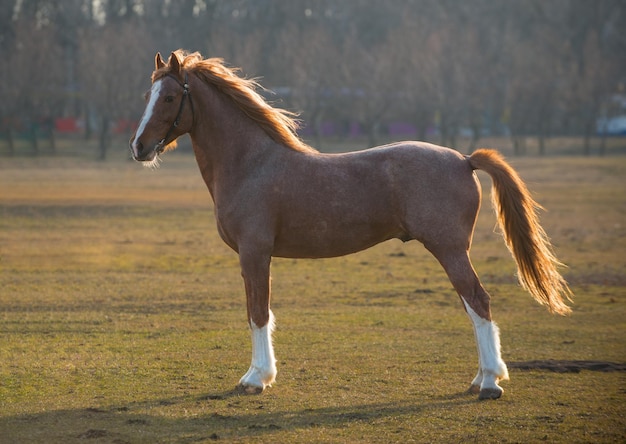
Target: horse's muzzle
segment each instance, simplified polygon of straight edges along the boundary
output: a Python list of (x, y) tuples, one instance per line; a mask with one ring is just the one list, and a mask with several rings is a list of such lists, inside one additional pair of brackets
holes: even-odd
[(156, 157), (159, 152), (158, 150), (159, 146), (158, 144), (152, 149), (144, 147), (143, 143), (135, 140), (134, 135), (129, 142), (129, 146), (133, 159), (137, 161), (143, 162), (147, 162), (152, 161)]

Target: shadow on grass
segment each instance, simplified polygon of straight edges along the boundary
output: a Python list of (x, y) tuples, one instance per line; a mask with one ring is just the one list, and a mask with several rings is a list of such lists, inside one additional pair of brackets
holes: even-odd
[[(310, 408), (298, 407), (275, 407), (277, 398), (263, 395), (244, 395), (237, 389), (161, 399), (148, 399), (102, 408), (82, 408), (0, 417), (0, 442), (57, 443), (89, 442), (130, 443), (170, 443), (223, 441), (270, 440), (275, 442), (336, 440), (340, 436), (346, 440), (357, 440), (364, 427), (370, 430), (374, 427), (380, 436), (395, 437), (429, 426), (437, 428), (448, 420), (456, 420), (458, 413), (480, 402), (475, 395), (462, 392), (424, 399), (408, 396), (399, 401), (345, 404)], [(552, 360), (511, 363), (510, 368), (519, 371), (529, 370), (576, 371), (584, 370), (597, 372), (624, 371), (625, 365), (600, 361), (560, 361)]]
[[(350, 425), (377, 422), (381, 420), (423, 416), (427, 418), (440, 415), (443, 411), (478, 402), (474, 394), (459, 393), (426, 402), (396, 402), (334, 406), (319, 408), (307, 408), (285, 411), (266, 411), (249, 401), (263, 398), (253, 395), (243, 395), (237, 389), (208, 394), (202, 396), (145, 401), (107, 408), (93, 408), (55, 411), (0, 418), (0, 430), (6, 431), (4, 438), (12, 442), (84, 442), (85, 438), (93, 442), (113, 442), (118, 444), (141, 442), (192, 442), (252, 438), (267, 435), (312, 431), (327, 434)], [(184, 415), (189, 404), (201, 405), (203, 414), (191, 416)], [(164, 414), (160, 411), (153, 414), (140, 413), (152, 410), (168, 409), (170, 414)], [(172, 418), (171, 409), (175, 410), (177, 417)], [(37, 434), (37, 430), (46, 432)]]
[(528, 370), (546, 370), (559, 373), (578, 373), (583, 370), (605, 372), (622, 372), (626, 371), (626, 364), (604, 361), (582, 360), (556, 360), (551, 359), (547, 360), (538, 360), (519, 362), (511, 362), (507, 363), (509, 369)]

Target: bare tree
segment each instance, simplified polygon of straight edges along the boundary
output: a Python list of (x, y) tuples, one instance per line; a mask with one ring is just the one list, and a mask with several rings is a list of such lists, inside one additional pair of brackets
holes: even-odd
[[(562, 99), (566, 108), (573, 111), (574, 119), (583, 129), (583, 154), (587, 155), (591, 154), (591, 137), (596, 131), (596, 123), (610, 101), (611, 95), (617, 92), (626, 75), (626, 59), (618, 56), (626, 51), (626, 5), (617, 1), (604, 1), (593, 3), (577, 0), (573, 0), (568, 11), (567, 22), (563, 31), (570, 43), (563, 57), (567, 57), (570, 66), (568, 70), (567, 85), (562, 94)], [(604, 155), (605, 143), (605, 134), (602, 132), (599, 153)]]
[[(280, 86), (290, 93), (283, 106), (299, 109), (320, 141), (321, 122), (358, 120), (368, 132), (369, 144), (376, 144), (386, 123), (397, 120), (414, 122), (421, 140), (427, 137), (426, 130), (436, 119), (440, 143), (454, 145), (459, 127), (471, 129), (470, 151), (475, 147), (483, 129), (497, 123), (497, 116), (505, 116), (518, 154), (523, 154), (526, 137), (539, 137), (540, 152), (545, 153), (547, 137), (557, 132), (585, 137), (585, 153), (590, 153), (596, 122), (626, 78), (626, 6), (622, 0), (527, 0), (523, 2), (494, 2), (490, 0), (414, 0), (400, 4), (381, 0), (289, 0), (172, 1), (164, 0), (7, 0), (0, 10), (0, 54), (5, 62), (0, 67), (0, 122), (12, 148), (12, 135), (19, 124), (36, 129), (37, 123), (58, 116), (76, 116), (88, 108), (99, 116), (99, 157), (105, 157), (109, 139), (108, 127), (115, 119), (140, 113), (139, 92), (146, 88), (154, 51), (168, 52), (181, 47), (220, 57), (254, 75), (262, 75), (264, 86)], [(33, 150), (38, 150), (37, 138), (31, 137)]]
[(98, 159), (104, 160), (111, 141), (111, 128), (116, 119), (139, 115), (141, 106), (140, 96), (149, 86), (149, 74), (153, 68), (148, 42), (141, 37), (147, 34), (141, 25), (128, 21), (104, 27), (96, 27), (86, 30), (81, 38), (81, 54), (80, 69), (85, 99), (98, 115)]
[(333, 119), (338, 116), (336, 105), (342, 95), (342, 85), (339, 75), (342, 63), (341, 54), (331, 34), (323, 26), (313, 26), (306, 28), (294, 25), (290, 25), (283, 29), (278, 40), (278, 44), (271, 57), (273, 62), (282, 66), (286, 73), (280, 86), (289, 85), (289, 104), (296, 112), (303, 111), (302, 117), (308, 127), (312, 129), (316, 146), (322, 145), (322, 124), (325, 118)]
[(384, 118), (394, 106), (398, 106), (401, 93), (397, 87), (397, 76), (399, 72), (406, 71), (396, 64), (397, 58), (396, 48), (391, 47), (385, 42), (367, 47), (360, 45), (360, 37), (355, 30), (345, 41), (342, 49), (343, 53), (351, 54), (352, 58), (341, 65), (341, 85), (347, 85), (346, 90), (347, 97), (352, 103), (351, 109), (347, 110), (350, 115), (356, 116), (366, 132), (368, 146), (373, 146), (377, 144), (380, 137), (380, 133)]
[[(18, 117), (29, 137), (34, 155), (39, 153), (38, 134), (43, 130), (50, 139), (51, 149), (54, 150), (54, 142), (51, 124), (54, 111), (58, 106), (58, 102), (62, 100), (63, 82), (63, 72), (59, 65), (60, 47), (55, 44), (55, 31), (51, 25), (38, 25), (27, 19), (20, 19), (14, 25), (15, 38), (13, 47), (8, 53), (2, 68), (4, 83), (2, 89), (8, 100), (3, 102), (3, 115)], [(12, 118), (8, 130), (10, 135), (14, 130), (17, 120)], [(14, 151), (12, 137), (9, 136), (10, 151)]]

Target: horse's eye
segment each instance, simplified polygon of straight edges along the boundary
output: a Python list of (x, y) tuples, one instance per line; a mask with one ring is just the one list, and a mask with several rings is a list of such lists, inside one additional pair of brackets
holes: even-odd
[(166, 96), (165, 98), (165, 102), (168, 103), (169, 103), (173, 102), (174, 98), (173, 96)]

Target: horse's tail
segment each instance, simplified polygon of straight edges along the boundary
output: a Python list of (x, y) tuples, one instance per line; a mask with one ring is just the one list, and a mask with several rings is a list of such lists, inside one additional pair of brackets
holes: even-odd
[(566, 282), (557, 269), (561, 264), (553, 253), (551, 244), (545, 232), (539, 223), (537, 212), (542, 207), (533, 200), (526, 186), (516, 172), (496, 150), (478, 149), (468, 159), (473, 169), (483, 170), (491, 176), (493, 184), (492, 201), (504, 239), (517, 264), (519, 283), (530, 292), (537, 302), (548, 307), (550, 312), (565, 315), (571, 313), (570, 307), (565, 304), (563, 296), (571, 301), (572, 293)]

